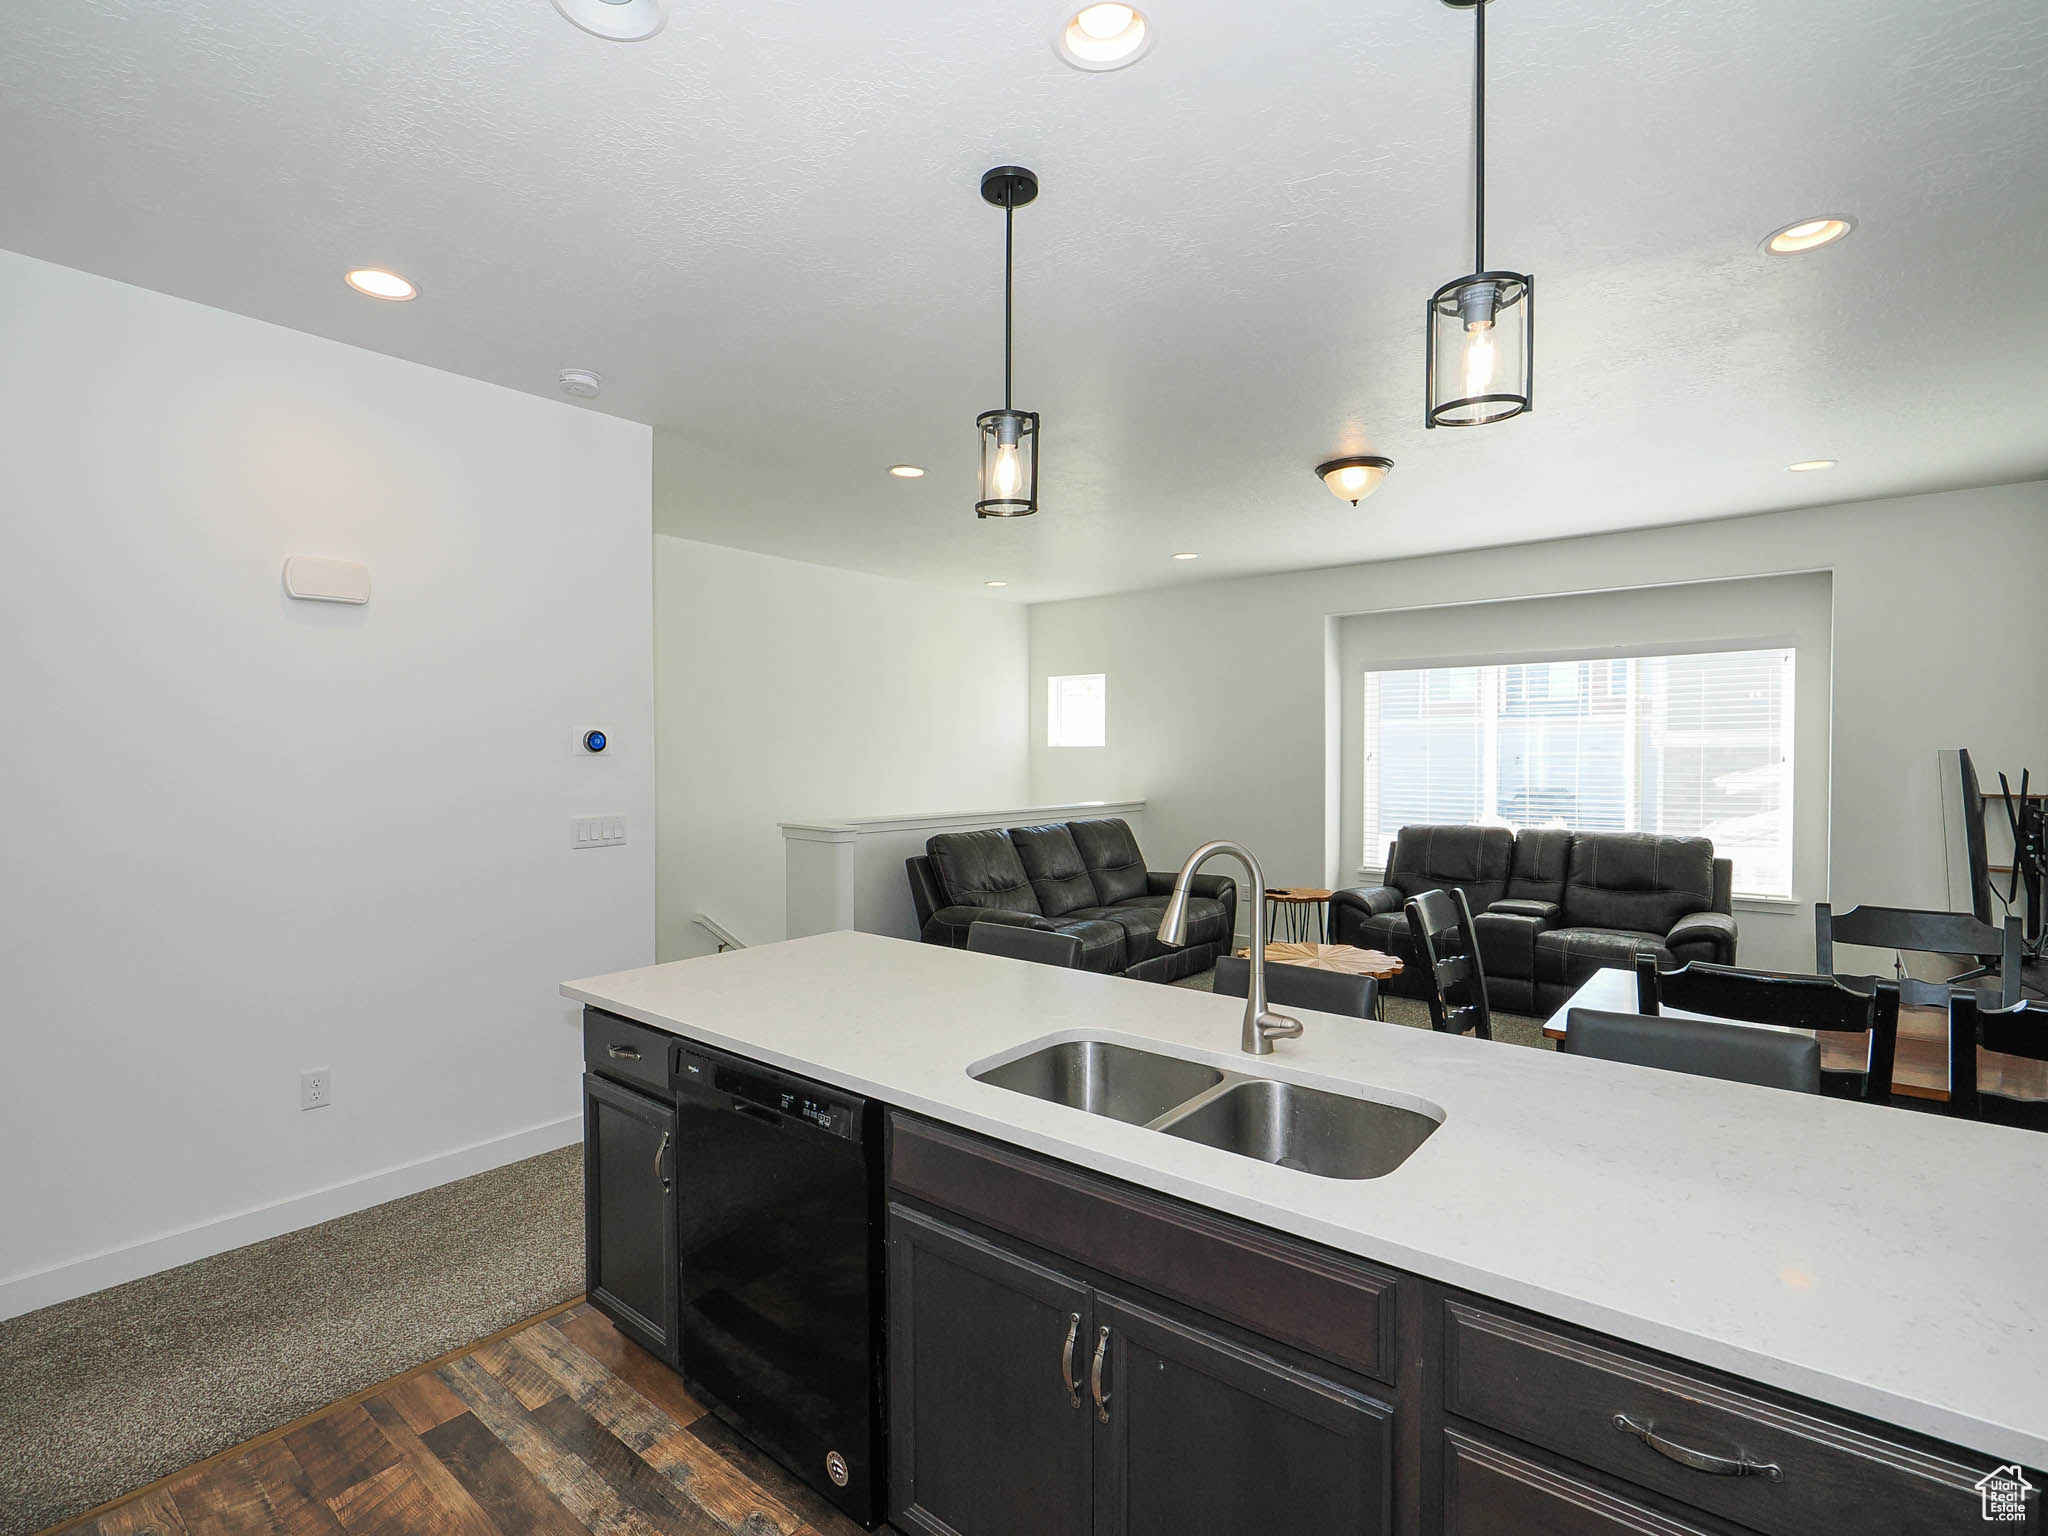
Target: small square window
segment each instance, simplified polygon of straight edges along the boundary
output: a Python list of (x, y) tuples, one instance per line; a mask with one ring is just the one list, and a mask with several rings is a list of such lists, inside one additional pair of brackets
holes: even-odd
[(1056, 747), (1102, 747), (1106, 740), (1106, 676), (1101, 674), (1050, 677), (1048, 693), (1048, 745)]

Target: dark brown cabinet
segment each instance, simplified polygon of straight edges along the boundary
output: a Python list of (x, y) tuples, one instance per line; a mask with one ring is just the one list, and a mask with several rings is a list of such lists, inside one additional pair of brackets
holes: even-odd
[(1009, 1248), (899, 1205), (890, 1210), (892, 1453), (892, 1521), (907, 1531), (937, 1536), (1267, 1536), (1276, 1531), (1315, 1531), (1321, 1536), (1380, 1536), (1390, 1530), (1391, 1408), (1362, 1393), (1313, 1376), (1243, 1344), (1124, 1295), (1100, 1289)]
[(584, 1079), (586, 1215), (586, 1288), (591, 1303), (633, 1339), (671, 1365), (679, 1364), (679, 1284), (675, 1201), (673, 1195), (676, 1118), (674, 1104), (586, 1072)]

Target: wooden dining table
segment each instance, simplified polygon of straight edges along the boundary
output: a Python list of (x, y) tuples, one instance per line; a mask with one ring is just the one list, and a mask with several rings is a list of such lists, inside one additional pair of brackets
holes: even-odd
[[(1947, 1010), (1933, 1007), (1900, 1008), (1892, 1087), (1894, 1095), (1946, 1104), (1949, 1097), (1949, 1035)], [(1555, 1042), (1566, 1038), (1568, 1014), (1574, 1007), (1624, 1013), (1638, 1013), (1637, 977), (1633, 971), (1604, 967), (1592, 976), (1547, 1020), (1542, 1033)], [(2015, 1098), (2048, 1100), (2048, 1063), (1985, 1052), (1979, 1052), (1979, 1091)], [(1860, 1072), (1866, 1069), (1869, 1039), (1864, 1033), (1812, 1032), (1820, 1044), (1820, 1069), (1831, 1072)], [(1663, 1014), (1676, 1017), (1714, 1019), (1712, 1015), (1665, 1007)], [(1716, 1020), (1766, 1028), (1783, 1027), (1738, 1020)]]

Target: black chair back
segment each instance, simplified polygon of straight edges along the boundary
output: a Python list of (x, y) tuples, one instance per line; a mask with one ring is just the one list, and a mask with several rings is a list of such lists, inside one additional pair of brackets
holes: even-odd
[(1491, 1040), (1490, 1009), (1479, 947), (1469, 904), (1462, 888), (1428, 891), (1412, 896), (1403, 904), (1410, 934), (1427, 986), (1426, 996), (1434, 1029), (1457, 1034), (1470, 1029), (1478, 1038)]
[(1009, 923), (978, 921), (970, 925), (966, 948), (972, 952), (991, 954), (1065, 968), (1079, 968), (1082, 963), (1082, 944), (1078, 936), (1045, 929), (1037, 929)]
[[(1904, 1007), (1946, 1007), (1956, 986), (1997, 972), (1986, 995), (1996, 995), (1999, 1007), (2009, 1007), (2021, 1001), (2023, 926), (2019, 917), (2008, 917), (2001, 928), (1980, 921), (1970, 913), (1942, 912), (1861, 905), (1836, 914), (1828, 903), (1815, 904), (1817, 970), (1825, 974), (1837, 974), (1832, 950), (1836, 943), (1895, 950), (1909, 950), (1970, 957), (1977, 965), (1957, 976), (1941, 982), (1896, 977)], [(1876, 977), (1845, 975), (1839, 978), (1866, 991), (1876, 983)]]
[[(1269, 962), (1266, 967), (1266, 982), (1269, 1002), (1276, 1006), (1304, 1008), (1322, 1012), (1370, 1019), (1377, 1016), (1379, 991), (1375, 978)], [(1250, 960), (1227, 955), (1217, 959), (1212, 988), (1217, 994), (1240, 997), (1248, 995)]]
[(1861, 1072), (1826, 1074), (1834, 1096), (1853, 1097), (1877, 1104), (1890, 1103), (1896, 1053), (1900, 989), (1892, 983), (1873, 983), (1869, 990), (1858, 989), (1834, 977), (1773, 973), (1695, 962), (1673, 971), (1659, 971), (1654, 956), (1637, 956), (1638, 1008), (1642, 1015), (1655, 1017), (1666, 1006), (1748, 1023), (1868, 1035), (1866, 1066)]
[(1572, 1054), (1805, 1093), (1820, 1092), (1819, 1046), (1813, 1036), (1738, 1024), (1574, 1008), (1569, 1010), (1562, 1050)]
[(2048, 1100), (2020, 1098), (1980, 1088), (1979, 1051), (1986, 1051), (2048, 1063), (2048, 1007), (2026, 1000), (2004, 1009), (1984, 1010), (1977, 995), (1965, 988), (1953, 993), (1949, 1005), (1950, 1060), (1948, 1114), (2037, 1130), (2048, 1130)]

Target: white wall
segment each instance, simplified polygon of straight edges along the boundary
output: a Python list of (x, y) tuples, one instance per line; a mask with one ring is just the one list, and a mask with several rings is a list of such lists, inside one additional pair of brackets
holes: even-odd
[[(654, 952), (649, 430), (14, 255), (0, 254), (0, 657), (5, 777), (0, 793), (0, 1315), (71, 1295), (574, 1140), (580, 1131), (578, 1015), (554, 990), (562, 979), (649, 962)], [(295, 551), (367, 560), (375, 595), (363, 609), (291, 602), (281, 592), (281, 562)], [(572, 851), (571, 816), (623, 812), (634, 839), (621, 849)], [(316, 1065), (333, 1069), (334, 1105), (302, 1113), (298, 1075)], [(572, 740), (587, 725), (614, 732), (616, 759), (581, 761)]]
[[(1232, 581), (1033, 607), (1032, 614), (1032, 799), (1147, 796), (1155, 858), (1218, 835), (1247, 841), (1277, 883), (1343, 881), (1331, 779), (1341, 707), (1333, 616), (1454, 603), (1815, 570), (1832, 571), (1834, 606), (1829, 872), (1823, 894), (1840, 904), (1946, 905), (1936, 750), (1968, 744), (1984, 767), (2048, 763), (2048, 703), (2039, 660), (2048, 650), (2048, 483), (2038, 482), (1516, 547)], [(1044, 747), (1043, 678), (1093, 670), (1109, 675), (1109, 746), (1096, 751)], [(1403, 509), (1381, 496), (1358, 515), (1397, 518)]]
[(1824, 572), (1396, 610), (1338, 619), (1341, 787), (1335, 874), (1343, 884), (1378, 884), (1386, 844), (1363, 847), (1363, 676), (1367, 671), (1497, 662), (1524, 657), (1574, 657), (1792, 647), (1796, 653), (1793, 702), (1793, 849), (1791, 897), (1784, 901), (1741, 901), (1742, 958), (1766, 968), (1802, 969), (1812, 948), (1812, 904), (1824, 898), (1827, 870), (1831, 580)]
[[(655, 539), (655, 617), (660, 776), (659, 948), (663, 960), (710, 952), (716, 943), (692, 918), (705, 911), (746, 944), (785, 937), (785, 850), (779, 823), (983, 808), (1026, 803), (1027, 610), (993, 599), (663, 536)], [(687, 495), (687, 482), (662, 478), (660, 495)]]

